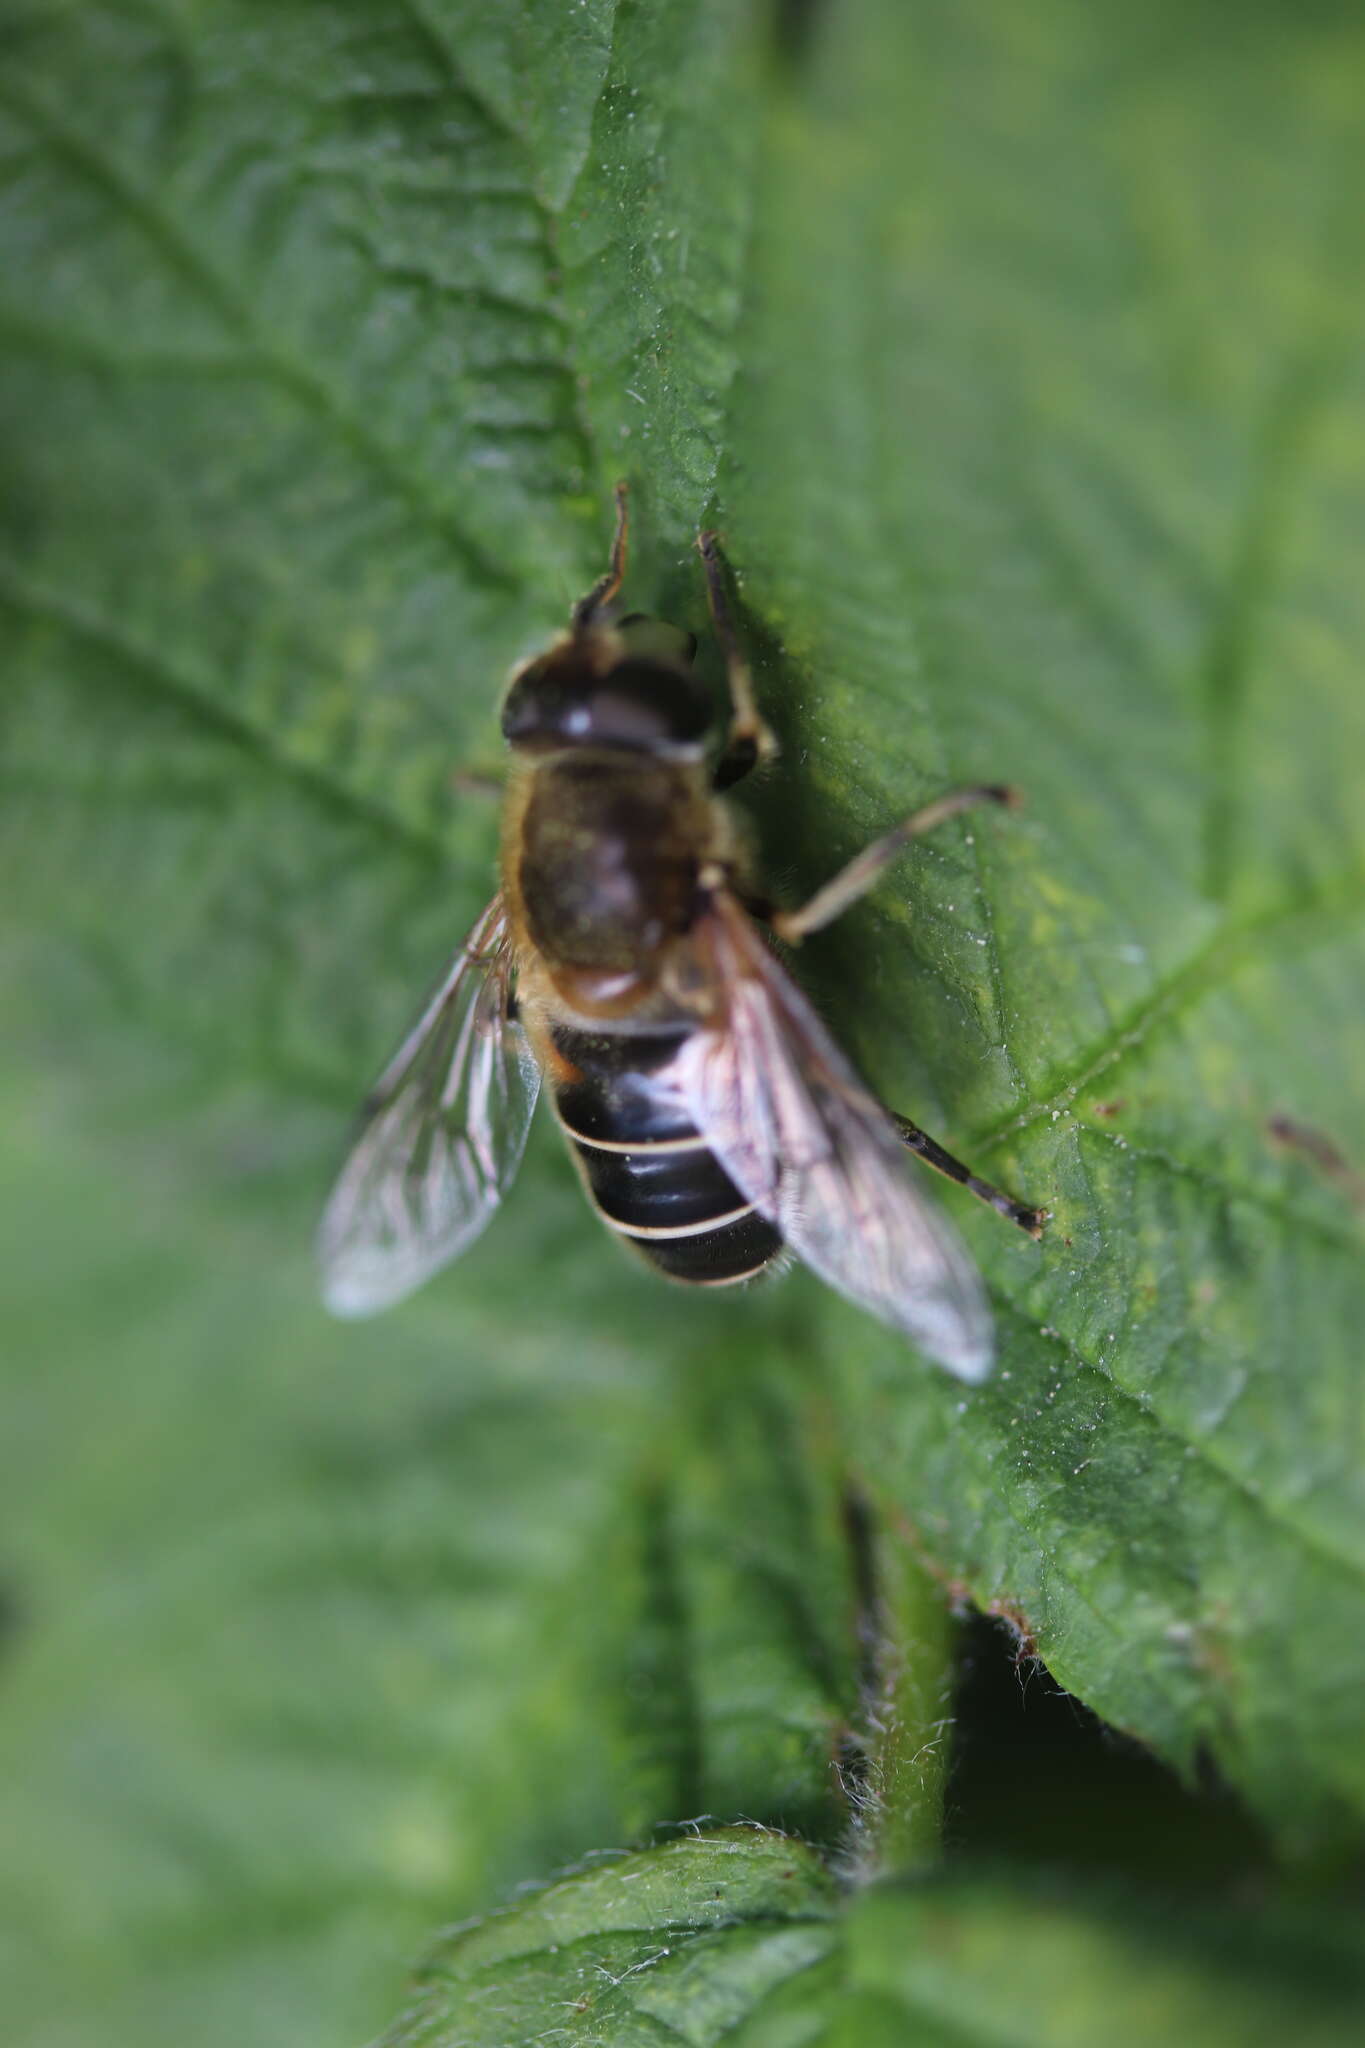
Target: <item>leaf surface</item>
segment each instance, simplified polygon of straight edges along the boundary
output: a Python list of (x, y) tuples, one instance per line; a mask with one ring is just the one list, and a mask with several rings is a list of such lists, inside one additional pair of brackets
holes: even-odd
[(800, 1845), (773, 1836), (731, 1833), (688, 1838), (563, 1880), (502, 1915), (457, 1932), (427, 1959), (410, 2010), (385, 2039), (385, 2048), (512, 2048), (544, 2039), (640, 2048), (676, 2041), (698, 2048), (723, 2041), (737, 2048), (879, 2048), (911, 2042), (937, 2048), (1036, 2040), (1077, 2048), (1100, 2037), (1127, 2048), (1179, 2039), (1250, 2047), (1292, 2036), (1332, 2048), (1352, 2038), (1359, 1998), (1359, 1965), (1347, 1923), (1313, 1924), (1289, 1908), (1224, 1916), (1205, 1910), (1174, 1923), (1147, 1897), (1118, 1890), (1080, 1898), (1053, 1879), (1035, 1877), (1029, 1891), (991, 1874), (872, 1889), (842, 1912), (820, 1868)]
[[(0, 78), (0, 635), (6, 1133), (0, 1225), (14, 1275), (4, 1440), (10, 1678), (0, 1730), (16, 1823), (4, 1831), (19, 2039), (322, 2043), (382, 2026), (423, 1930), (589, 1851), (704, 1812), (840, 1839), (850, 1820), (833, 1762), (865, 1715), (867, 1578), (848, 1507), (958, 1598), (1013, 1615), (1077, 1696), (1190, 1772), (1209, 1754), (1287, 1850), (1352, 1850), (1365, 1804), (1358, 1645), (1365, 1635), (1360, 1174), (1365, 1168), (1365, 735), (1359, 166), (1365, 37), (1353, 10), (1214, 6), (853, 0), (836, 9), (662, 4), (9, 5)], [(1028, 810), (947, 827), (800, 957), (802, 981), (886, 1098), (1055, 1218), (1040, 1249), (947, 1194), (992, 1289), (1002, 1368), (969, 1396), (802, 1275), (730, 1302), (664, 1294), (601, 1238), (547, 1129), (478, 1256), (382, 1324), (339, 1332), (314, 1306), (308, 1240), (352, 1110), (491, 889), (496, 820), (451, 774), (495, 762), (498, 682), (598, 571), (618, 474), (637, 510), (630, 600), (705, 631), (692, 532), (721, 524), (781, 762), (746, 800), (792, 901), (913, 804), (962, 779), (1009, 777)], [(934, 1806), (911, 1769), (905, 1811)]]

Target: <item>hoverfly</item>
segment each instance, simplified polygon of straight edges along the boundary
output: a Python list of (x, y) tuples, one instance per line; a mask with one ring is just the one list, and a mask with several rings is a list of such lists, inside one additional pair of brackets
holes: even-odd
[(757, 1277), (788, 1247), (831, 1286), (902, 1333), (963, 1380), (979, 1380), (991, 1368), (991, 1326), (980, 1281), (954, 1230), (910, 1183), (904, 1148), (966, 1186), (1035, 1238), (1046, 1217), (987, 1184), (870, 1094), (769, 947), (763, 928), (794, 944), (857, 900), (910, 840), (978, 802), (1011, 802), (1004, 786), (969, 787), (927, 805), (861, 853), (800, 909), (783, 913), (759, 898), (740, 828), (720, 793), (774, 751), (730, 613), (716, 536), (698, 536), (711, 618), (729, 679), (729, 728), (717, 734), (711, 694), (692, 667), (692, 637), (615, 607), (626, 569), (627, 495), (620, 485), (610, 568), (573, 609), (567, 634), (512, 675), (500, 721), (514, 761), (503, 826), (502, 884), (372, 1095), (358, 1140), (324, 1212), (318, 1247), (326, 1302), (340, 1316), (363, 1316), (394, 1303), (467, 1248), (486, 1226), (515, 1175), (542, 1081), (590, 1199), (607, 1227), (674, 1281), (715, 1288)]

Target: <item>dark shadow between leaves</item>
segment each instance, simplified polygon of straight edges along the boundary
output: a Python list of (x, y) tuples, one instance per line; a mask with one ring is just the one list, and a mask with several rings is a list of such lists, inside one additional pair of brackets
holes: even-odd
[(947, 1798), (947, 1848), (962, 1859), (1007, 1856), (1066, 1869), (1119, 1872), (1198, 1892), (1233, 1892), (1251, 1901), (1270, 1883), (1274, 1866), (1263, 1834), (1206, 1761), (1194, 1786), (1185, 1783), (1138, 1742), (1108, 1725), (1060, 1687), (1014, 1624), (976, 1613), (963, 1624), (959, 1645), (953, 1748)]

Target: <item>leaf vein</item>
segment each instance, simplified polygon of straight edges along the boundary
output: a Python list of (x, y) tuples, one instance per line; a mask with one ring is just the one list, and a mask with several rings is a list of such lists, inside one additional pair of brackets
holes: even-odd
[(118, 628), (94, 610), (26, 580), (11, 564), (0, 560), (0, 601), (33, 623), (44, 625), (117, 660), (126, 678), (145, 694), (172, 703), (207, 731), (248, 754), (332, 809), (359, 821), (391, 843), (428, 860), (447, 860), (449, 850), (438, 831), (406, 818), (343, 781), (323, 764), (291, 753), (272, 730), (214, 692), (206, 682)]
[(186, 227), (148, 192), (107, 144), (96, 144), (66, 123), (40, 94), (24, 88), (11, 76), (0, 82), (0, 96), (75, 171), (136, 224), (167, 265), (234, 334), (250, 347), (260, 372), (318, 419), (483, 582), (505, 590), (517, 587), (508, 565), (474, 536), (420, 470), (358, 415), (340, 391), (294, 352), (273, 338), (253, 311), (250, 299), (198, 251)]
[(1264, 614), (1277, 571), (1287, 525), (1286, 502), (1308, 455), (1328, 390), (1327, 362), (1320, 351), (1290, 362), (1275, 388), (1256, 436), (1252, 478), (1240, 530), (1235, 536), (1225, 589), (1199, 667), (1205, 718), (1208, 796), (1203, 823), (1204, 891), (1212, 901), (1225, 902), (1231, 889), (1240, 798), (1245, 781), (1242, 733), (1256, 622)]
[(994, 1149), (1014, 1134), (1047, 1117), (1070, 1108), (1079, 1093), (1120, 1064), (1160, 1023), (1179, 1016), (1188, 1005), (1218, 987), (1226, 976), (1255, 945), (1314, 918), (1349, 914), (1358, 919), (1365, 914), (1365, 874), (1353, 868), (1311, 891), (1294, 893), (1240, 923), (1222, 926), (1207, 942), (1156, 986), (1140, 1007), (1109, 1037), (1087, 1051), (1065, 1078), (1057, 1078), (1048, 1094), (1031, 1101), (980, 1132), (970, 1141), (977, 1151)]
[(1319, 1218), (1307, 1215), (1261, 1190), (1232, 1181), (1207, 1168), (1185, 1162), (1161, 1148), (1144, 1145), (1122, 1134), (1089, 1124), (1077, 1125), (1078, 1135), (1103, 1142), (1141, 1164), (1151, 1166), (1219, 1194), (1228, 1201), (1252, 1207), (1283, 1226), (1316, 1237), (1324, 1247), (1359, 1260), (1365, 1247), (1360, 1234), (1336, 1230)]
[[(1349, 1579), (1365, 1584), (1365, 1560), (1333, 1544), (1326, 1536), (1298, 1521), (1281, 1503), (1274, 1502), (1225, 1459), (1216, 1455), (1214, 1437), (1195, 1437), (1164, 1415), (1152, 1400), (1139, 1395), (1099, 1363), (1086, 1357), (1074, 1341), (1050, 1326), (1046, 1328), (1006, 1296), (1007, 1307), (1014, 1320), (1048, 1343), (1060, 1344), (1074, 1363), (1097, 1378), (1108, 1393), (1120, 1399), (1161, 1435), (1190, 1448), (1210, 1473), (1268, 1521), (1283, 1531), (1320, 1562), (1345, 1573)], [(1017, 1526), (1036, 1544), (1036, 1536), (1007, 1508)], [(1048, 1557), (1049, 1568), (1057, 1570), (1056, 1557)], [(1084, 1599), (1085, 1595), (1077, 1581), (1069, 1581)], [(1087, 1598), (1086, 1604), (1099, 1613)]]

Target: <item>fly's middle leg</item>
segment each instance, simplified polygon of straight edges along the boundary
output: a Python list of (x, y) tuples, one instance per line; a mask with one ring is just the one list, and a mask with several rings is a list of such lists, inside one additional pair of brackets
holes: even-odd
[(1019, 802), (1017, 793), (1006, 785), (978, 785), (955, 791), (919, 809), (863, 850), (796, 911), (777, 913), (772, 920), (772, 929), (781, 938), (792, 944), (830, 923), (866, 893), (910, 841), (982, 801), (1013, 807)]
[[(916, 811), (862, 851), (795, 912), (777, 912), (769, 921), (777, 936), (792, 944), (830, 923), (868, 891), (909, 842), (951, 818), (983, 802), (1012, 807), (1019, 801), (1016, 791), (1005, 785), (975, 785), (947, 794)], [(909, 1119), (891, 1111), (886, 1112), (903, 1144), (926, 1164), (965, 1188), (1032, 1238), (1039, 1239), (1050, 1212), (1020, 1202), (975, 1173)]]

